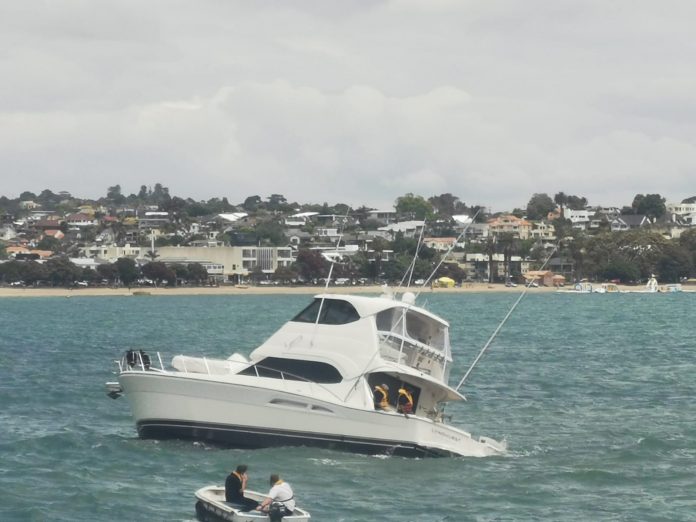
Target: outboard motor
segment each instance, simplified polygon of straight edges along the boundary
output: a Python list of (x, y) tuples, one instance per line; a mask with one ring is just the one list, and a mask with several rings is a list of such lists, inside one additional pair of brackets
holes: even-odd
[(279, 502), (274, 502), (269, 506), (268, 515), (271, 522), (282, 522), (283, 516), (285, 512), (285, 508), (283, 504)]

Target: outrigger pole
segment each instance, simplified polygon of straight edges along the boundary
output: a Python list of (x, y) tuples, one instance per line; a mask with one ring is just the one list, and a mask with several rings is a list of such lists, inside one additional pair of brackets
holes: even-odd
[[(481, 350), (469, 368), (454, 390), (458, 391), (464, 383), (476, 365), (490, 345), (507, 320), (524, 297), (534, 281), (534, 279), (530, 279), (529, 283), (525, 287), (519, 297), (505, 316)], [(559, 246), (555, 246), (542, 265), (539, 270), (543, 269), (556, 251)]]

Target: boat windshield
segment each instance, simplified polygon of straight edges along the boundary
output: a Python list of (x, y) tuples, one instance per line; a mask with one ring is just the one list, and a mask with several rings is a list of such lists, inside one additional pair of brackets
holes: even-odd
[[(378, 330), (382, 332), (389, 332), (398, 336), (404, 336), (441, 351), (445, 351), (448, 339), (446, 326), (421, 313), (408, 309), (403, 313), (404, 308), (390, 308), (377, 314), (376, 319)], [(405, 317), (405, 323), (401, 320)]]
[(360, 316), (352, 304), (344, 300), (315, 298), (313, 302), (291, 320), (297, 322), (316, 323), (321, 308), (321, 314), (318, 321), (319, 324), (339, 325), (345, 324), (359, 320)]

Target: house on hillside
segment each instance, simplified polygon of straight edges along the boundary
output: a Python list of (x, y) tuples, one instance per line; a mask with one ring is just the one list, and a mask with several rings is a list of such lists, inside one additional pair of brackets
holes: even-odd
[(375, 221), (384, 225), (387, 225), (396, 221), (397, 217), (397, 213), (392, 210), (372, 210), (367, 213), (367, 219)]
[(696, 203), (667, 203), (666, 208), (667, 212), (680, 215), (691, 215), (696, 214)]
[(98, 226), (98, 220), (92, 215), (87, 214), (83, 213), (77, 213), (75, 214), (71, 214), (66, 217), (66, 221), (69, 228), (74, 230), (89, 226)]
[(555, 229), (554, 225), (550, 222), (542, 220), (538, 222), (533, 222), (533, 227), (530, 234), (530, 237), (539, 240), (543, 243), (551, 243), (556, 241), (556, 236)]
[(522, 218), (519, 218), (511, 214), (507, 214), (490, 219), (488, 223), (490, 234), (495, 236), (504, 233), (509, 233), (518, 238), (523, 239), (527, 239), (530, 237), (532, 228), (532, 223)]
[(452, 248), (456, 245), (457, 237), (430, 237), (428, 238), (423, 238), (422, 243), (426, 246), (435, 250), (439, 252), (446, 252)]
[(590, 211), (586, 209), (580, 210), (575, 210), (567, 208), (564, 208), (563, 215), (564, 213), (564, 218), (570, 220), (574, 229), (583, 230), (588, 230), (591, 221)]
[(648, 217), (644, 215), (625, 214), (617, 217), (611, 221), (610, 226), (612, 232), (625, 231), (643, 227), (651, 223)]
[(415, 220), (411, 221), (404, 221), (387, 225), (379, 228), (375, 234), (388, 240), (393, 240), (400, 232), (404, 238), (413, 238), (419, 236), (422, 228), (425, 226), (425, 222), (421, 220)]

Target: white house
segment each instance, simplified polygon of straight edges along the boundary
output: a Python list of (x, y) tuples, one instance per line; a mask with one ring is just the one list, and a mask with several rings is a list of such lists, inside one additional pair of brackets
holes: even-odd
[(591, 221), (590, 211), (586, 209), (580, 210), (575, 210), (567, 208), (564, 208), (564, 218), (570, 220), (573, 228), (582, 230), (586, 230), (589, 226)]

